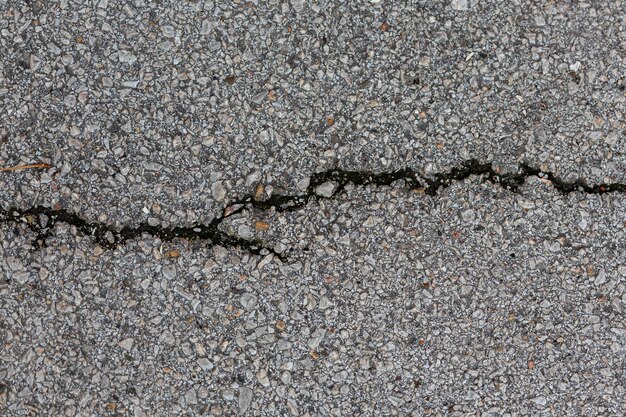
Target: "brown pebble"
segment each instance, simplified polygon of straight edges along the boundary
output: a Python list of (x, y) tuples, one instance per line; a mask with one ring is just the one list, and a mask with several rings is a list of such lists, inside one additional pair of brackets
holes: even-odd
[(243, 205), (239, 204), (235, 204), (226, 208), (224, 211), (223, 217), (227, 217), (231, 215), (237, 211), (237, 210), (241, 209)]
[(255, 224), (255, 228), (258, 230), (264, 231), (269, 229), (270, 227), (269, 223), (261, 221), (256, 221)]
[(235, 82), (237, 78), (237, 77), (233, 75), (230, 75), (225, 78), (226, 83), (230, 84), (228, 85), (233, 85)]
[(176, 258), (180, 256), (180, 252), (178, 249), (174, 249), (165, 253), (165, 258)]
[(262, 184), (258, 184), (255, 190), (255, 200), (260, 200), (262, 197), (265, 191), (265, 186)]

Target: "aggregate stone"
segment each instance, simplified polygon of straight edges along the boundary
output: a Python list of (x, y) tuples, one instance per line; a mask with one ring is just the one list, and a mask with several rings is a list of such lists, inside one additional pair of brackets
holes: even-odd
[[(1, 314), (6, 327), (0, 374), (2, 406), (12, 410), (36, 409), (51, 414), (115, 410), (136, 415), (152, 415), (166, 407), (173, 412), (205, 412), (261, 414), (431, 414), (452, 413), (541, 414), (553, 407), (563, 414), (619, 414), (625, 393), (623, 348), (626, 280), (623, 245), (626, 233), (624, 200), (611, 195), (561, 194), (539, 180), (528, 180), (518, 195), (476, 178), (453, 184), (433, 197), (393, 187), (352, 187), (333, 199), (313, 202), (298, 211), (264, 214), (273, 227), (264, 232), (266, 239), (283, 241), (290, 250), (288, 262), (272, 255), (261, 259), (244, 251), (178, 241), (177, 273), (167, 279), (161, 274), (172, 261), (161, 254), (170, 249), (153, 236), (93, 255), (91, 239), (60, 229), (45, 248), (33, 250), (24, 226), (0, 224)], [(250, 209), (229, 220), (235, 223), (260, 214)], [(361, 226), (372, 215), (381, 219), (375, 228)], [(57, 395), (66, 399), (62, 406), (43, 400)], [(19, 272), (31, 273), (26, 283), (12, 278)], [(469, 221), (461, 215), (471, 208), (477, 215)], [(580, 227), (580, 216), (586, 216), (593, 226)], [(342, 244), (344, 235), (351, 235), (351, 245)]]
[(240, 413), (245, 413), (248, 409), (250, 406), (253, 396), (253, 390), (247, 387), (243, 387), (240, 389), (239, 396), (239, 401), (238, 399), (239, 409)]
[[(95, 242), (98, 231), (54, 220), (52, 213), (0, 222), (0, 415), (277, 415), (622, 415), (626, 396), (626, 200), (623, 193), (560, 192), (548, 171), (567, 182), (626, 184), (623, 2), (437, 0), (426, 2), (307, 2), (160, 2), (100, 0), (87, 8), (76, 2), (0, 2), (0, 210), (44, 205), (117, 230), (138, 225), (148, 232), (120, 244), (109, 231), (106, 241)], [(385, 186), (340, 185), (336, 176), (312, 183), (313, 174), (336, 170), (392, 174), (406, 167), (431, 180), (472, 158), (493, 163), (498, 172), (511, 173), (523, 162), (543, 172), (526, 178), (515, 192), (476, 175), (431, 189), (409, 187), (405, 177)], [(220, 221), (205, 240), (166, 238), (153, 230), (209, 224)], [(302, 203), (290, 210), (269, 206), (283, 195), (304, 195)], [(257, 251), (216, 239), (219, 231), (260, 247)], [(33, 242), (35, 224), (52, 229), (44, 242)]]
[(337, 189), (337, 184), (330, 181), (329, 181), (322, 184), (316, 188), (315, 192), (319, 195), (328, 198), (332, 196), (335, 191), (336, 187)]
[[(31, 163), (49, 163), (50, 169), (17, 171), (0, 175), (0, 198), (17, 206), (60, 204), (93, 219), (103, 215), (106, 221), (123, 225), (153, 218), (141, 210), (158, 202), (165, 209), (161, 216), (191, 210), (209, 220), (220, 212), (224, 203), (250, 191), (251, 181), (297, 190), (311, 173), (330, 168), (382, 171), (408, 167), (437, 173), (472, 157), (505, 165), (529, 161), (566, 177), (576, 175), (590, 182), (625, 182), (626, 176), (624, 145), (625, 83), (619, 41), (624, 35), (622, 2), (514, 2), (439, 0), (422, 4), (368, 1), (342, 4), (306, 2), (253, 2), (249, 4), (214, 2), (155, 4), (151, 3), (97, 2), (104, 7), (82, 8), (70, 2), (35, 7), (36, 2), (0, 5), (3, 66), (0, 76), (0, 105), (4, 110), (0, 133), (0, 159), (5, 167)], [(185, 215), (180, 220), (191, 224), (194, 220)]]

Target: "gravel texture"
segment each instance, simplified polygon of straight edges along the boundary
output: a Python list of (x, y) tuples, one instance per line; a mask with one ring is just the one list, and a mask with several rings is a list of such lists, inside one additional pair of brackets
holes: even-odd
[[(50, 415), (127, 415), (231, 415), (245, 410), (251, 415), (465, 415), (474, 413), (492, 415), (618, 415), (624, 406), (626, 369), (625, 351), (626, 271), (624, 260), (626, 204), (609, 196), (562, 195), (536, 180), (518, 194), (473, 181), (454, 184), (436, 197), (386, 187), (354, 188), (335, 200), (316, 203), (294, 213), (251, 212), (231, 219), (226, 228), (248, 227), (265, 238), (295, 249), (288, 264), (271, 255), (264, 257), (186, 241), (167, 243), (148, 237), (105, 252), (71, 229), (60, 226), (46, 249), (33, 252), (27, 231), (5, 225), (0, 231), (3, 243), (0, 267), (9, 274), (0, 288), (4, 333), (0, 376), (5, 384), (4, 404), (15, 414), (35, 409)], [(256, 230), (257, 222), (268, 224), (268, 230)]]
[(0, 70), (0, 104), (3, 110), (1, 158), (7, 166), (35, 160), (54, 165), (50, 170), (1, 178), (1, 198), (27, 206), (38, 201), (75, 208), (91, 218), (124, 223), (155, 217), (175, 224), (213, 216), (224, 198), (246, 192), (256, 181), (291, 188), (317, 170), (333, 167), (380, 170), (407, 166), (438, 172), (469, 158), (509, 163), (524, 161), (540, 164), (564, 177), (581, 176), (592, 182), (626, 182), (626, 157), (624, 147), (626, 26), (623, 1), (582, 3), (556, 0), (540, 5), (533, 2), (400, 2), (254, 2), (120, 2), (104, 0), (88, 7), (72, 1), (32, 2), (3, 1), (0, 11), (2, 66)]
[[(620, 416), (626, 410), (626, 160), (626, 30), (624, 1), (384, 1), (143, 1), (0, 1), (0, 168), (42, 163), (51, 167), (0, 172), (0, 415), (119, 416), (289, 415)], [(454, 176), (450, 182), (437, 179), (472, 158), (493, 165), (481, 175)], [(198, 222), (224, 238), (219, 242), (174, 238), (176, 229), (192, 232)], [(356, 185), (320, 173), (335, 169), (379, 173), (376, 182), (355, 178)], [(293, 210), (281, 211), (281, 196), (304, 196)], [(73, 213), (76, 217), (31, 216), (29, 210), (40, 205), (46, 213)], [(495, 181), (499, 174), (520, 179), (513, 190)], [(144, 232), (118, 241), (116, 233), (126, 226)], [(39, 234), (41, 221), (51, 225), (50, 233)], [(251, 251), (246, 242), (261, 242), (263, 249)], [(523, 163), (535, 171), (518, 174)]]

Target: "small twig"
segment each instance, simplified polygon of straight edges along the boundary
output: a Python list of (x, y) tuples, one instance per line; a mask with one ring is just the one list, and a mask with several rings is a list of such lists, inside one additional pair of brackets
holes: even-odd
[(23, 165), (5, 168), (0, 167), (0, 171), (13, 171), (25, 169), (46, 168), (50, 168), (51, 166), (50, 164), (44, 163), (41, 163), (37, 164)]

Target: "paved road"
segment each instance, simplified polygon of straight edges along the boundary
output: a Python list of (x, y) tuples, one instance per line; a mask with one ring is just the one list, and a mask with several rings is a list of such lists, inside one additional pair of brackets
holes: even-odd
[(37, 415), (96, 416), (317, 415), (525, 415), (618, 416), (626, 409), (626, 47), (625, 4), (621, 1), (583, 3), (567, 1), (377, 1), (121, 2), (106, 0), (90, 2), (30, 0), (0, 3), (0, 168), (42, 165), (0, 172), (0, 413), (8, 416)]

